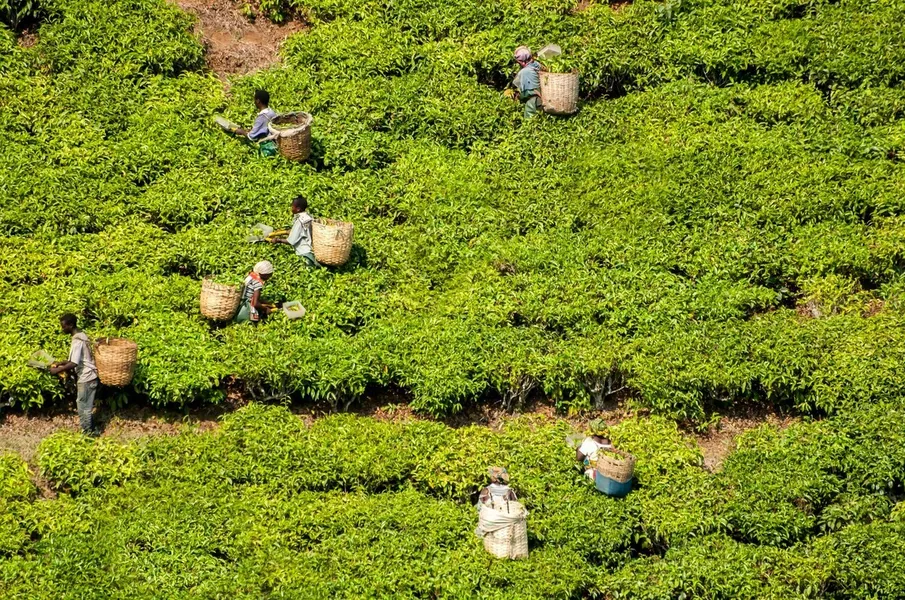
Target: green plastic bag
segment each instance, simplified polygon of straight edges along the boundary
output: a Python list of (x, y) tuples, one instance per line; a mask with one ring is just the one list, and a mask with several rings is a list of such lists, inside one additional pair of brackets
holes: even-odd
[(277, 155), (278, 149), (275, 141), (271, 140), (266, 140), (259, 143), (258, 148), (260, 155), (266, 157), (272, 157)]

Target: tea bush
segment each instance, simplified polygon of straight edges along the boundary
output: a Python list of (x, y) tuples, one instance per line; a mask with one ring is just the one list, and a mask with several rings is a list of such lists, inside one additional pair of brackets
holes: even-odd
[[(0, 478), (4, 507), (0, 528), (0, 587), (7, 598), (44, 598), (89, 595), (144, 597), (179, 596), (407, 597), (610, 598), (842, 598), (896, 597), (902, 594), (901, 511), (889, 509), (902, 496), (905, 463), (898, 454), (884, 455), (885, 464), (873, 466), (847, 460), (876, 450), (876, 438), (901, 444), (883, 428), (905, 423), (902, 411), (890, 406), (862, 409), (817, 423), (797, 422), (782, 431), (767, 424), (747, 434), (716, 474), (703, 470), (698, 445), (666, 418), (633, 417), (610, 428), (614, 441), (638, 457), (634, 490), (622, 500), (600, 495), (575, 467), (573, 450), (566, 445), (569, 423), (537, 417), (509, 418), (496, 430), (474, 426), (455, 429), (436, 422), (409, 421), (394, 423), (347, 415), (328, 416), (308, 424), (285, 408), (252, 404), (225, 417), (221, 428), (202, 433), (187, 428), (179, 434), (122, 442), (58, 433), (44, 439), (37, 454), (41, 473), (60, 495), (36, 501), (24, 462), (4, 457)], [(514, 562), (491, 559), (472, 532), (478, 518), (473, 504), (489, 463), (508, 467), (512, 484), (528, 507), (529, 559)], [(864, 468), (881, 478), (892, 468), (898, 470), (885, 493), (871, 493)], [(873, 438), (870, 417), (886, 415)]]

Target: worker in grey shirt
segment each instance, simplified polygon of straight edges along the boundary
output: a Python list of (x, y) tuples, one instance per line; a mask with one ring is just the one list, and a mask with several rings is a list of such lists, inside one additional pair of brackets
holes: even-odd
[(49, 371), (55, 375), (74, 370), (77, 384), (77, 408), (82, 432), (91, 436), (97, 435), (93, 422), (93, 407), (98, 384), (98, 374), (91, 349), (89, 337), (77, 328), (77, 318), (74, 314), (66, 313), (60, 317), (60, 324), (63, 332), (72, 336), (70, 351), (67, 361), (53, 365)]
[(293, 215), (293, 223), (287, 238), (269, 238), (269, 242), (277, 244), (286, 244), (292, 246), (298, 256), (304, 258), (307, 266), (320, 266), (313, 253), (312, 244), (312, 225), (313, 219), (307, 211), (308, 205), (307, 201), (303, 196), (298, 196), (291, 202), (291, 211)]
[(527, 46), (520, 46), (515, 50), (514, 57), (520, 68), (513, 82), (519, 93), (519, 98), (525, 105), (523, 115), (527, 118), (533, 117), (542, 107), (542, 102), (540, 94), (540, 76), (541, 64), (535, 60), (531, 51)]

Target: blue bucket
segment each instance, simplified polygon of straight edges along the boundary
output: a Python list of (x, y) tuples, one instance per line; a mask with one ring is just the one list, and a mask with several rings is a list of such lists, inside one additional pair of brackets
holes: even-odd
[(595, 470), (595, 486), (597, 490), (607, 495), (614, 497), (624, 497), (631, 491), (633, 478), (621, 483), (609, 477), (603, 475)]

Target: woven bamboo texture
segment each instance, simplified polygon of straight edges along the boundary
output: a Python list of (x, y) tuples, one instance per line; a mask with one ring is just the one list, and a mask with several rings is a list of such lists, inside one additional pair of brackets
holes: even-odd
[[(527, 530), (527, 518), (523, 517), (513, 524), (497, 531), (491, 532), (484, 536), (483, 540), (485, 551), (498, 558), (511, 559), (518, 559), (527, 558), (529, 553)], [(493, 505), (494, 509), (506, 512), (514, 512), (518, 514), (527, 515), (524, 506), (519, 502), (512, 501), (508, 502), (503, 501)]]
[(578, 73), (562, 73), (540, 72), (542, 105), (545, 112), (557, 115), (568, 115), (576, 112), (578, 105), (579, 79)]
[(239, 307), (242, 291), (239, 286), (233, 286), (216, 283), (208, 279), (203, 279), (200, 300), (200, 308), (202, 315), (210, 319), (220, 321), (227, 321), (233, 318)]
[(103, 338), (96, 341), (94, 351), (94, 357), (99, 379), (104, 385), (118, 387), (128, 385), (132, 380), (137, 359), (137, 344), (130, 340), (118, 338)]
[[(268, 125), (268, 130), (275, 141), (281, 155), (288, 160), (303, 162), (309, 158), (311, 151), (311, 125), (313, 118), (310, 114), (303, 112), (293, 112), (276, 115)], [(292, 124), (294, 127), (285, 127)]]
[(316, 219), (312, 224), (312, 248), (316, 259), (319, 263), (329, 266), (340, 266), (346, 263), (350, 256), (353, 238), (353, 224), (336, 220), (324, 219)]
[[(619, 483), (624, 483), (630, 480), (633, 476), (635, 464), (635, 460), (634, 456), (627, 452), (616, 449), (600, 450), (598, 454), (597, 463), (597, 470), (600, 474), (610, 478)], [(622, 458), (618, 459), (606, 455), (605, 452), (611, 452), (617, 454)]]

